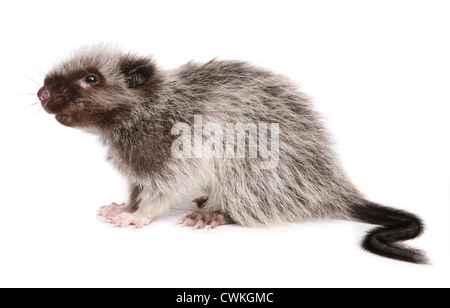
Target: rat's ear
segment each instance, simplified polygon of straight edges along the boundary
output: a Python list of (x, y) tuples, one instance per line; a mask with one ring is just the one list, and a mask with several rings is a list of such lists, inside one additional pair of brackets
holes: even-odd
[(130, 88), (136, 88), (145, 84), (152, 78), (154, 71), (154, 65), (150, 59), (146, 58), (136, 58), (128, 58), (122, 59), (121, 64), (121, 70), (125, 77), (127, 81)]
[(128, 73), (128, 77), (129, 87), (131, 88), (135, 88), (140, 86), (146, 83), (151, 77), (153, 72), (153, 68), (152, 65), (146, 64), (142, 65), (140, 65), (132, 70)]

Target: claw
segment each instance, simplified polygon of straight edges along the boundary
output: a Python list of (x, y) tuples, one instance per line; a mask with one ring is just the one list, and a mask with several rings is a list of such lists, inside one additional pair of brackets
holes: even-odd
[(205, 223), (203, 221), (199, 220), (195, 225), (193, 229), (194, 230), (200, 230), (204, 228), (205, 227)]

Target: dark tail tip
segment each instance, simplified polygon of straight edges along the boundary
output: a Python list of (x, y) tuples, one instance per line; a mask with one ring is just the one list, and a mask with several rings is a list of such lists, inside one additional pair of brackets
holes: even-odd
[(364, 249), (373, 253), (386, 257), (403, 261), (420, 264), (426, 264), (429, 262), (427, 257), (423, 251), (400, 244), (395, 243), (396, 239), (392, 234), (397, 232), (399, 229), (380, 227), (382, 228), (376, 228), (370, 231), (369, 232), (364, 239), (362, 245)]
[(429, 262), (425, 253), (420, 250), (408, 247), (397, 242), (413, 239), (423, 233), (424, 226), (421, 220), (416, 216), (407, 212), (386, 207), (367, 201), (362, 204), (358, 205), (353, 208), (353, 218), (366, 223), (381, 225), (383, 226), (370, 230), (364, 239), (362, 245), (364, 249), (373, 253), (386, 257), (403, 261), (420, 264), (426, 264)]

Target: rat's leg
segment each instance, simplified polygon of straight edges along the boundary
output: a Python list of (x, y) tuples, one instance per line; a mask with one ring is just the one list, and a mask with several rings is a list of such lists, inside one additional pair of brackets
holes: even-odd
[(125, 227), (133, 225), (137, 228), (141, 228), (151, 223), (157, 215), (166, 210), (174, 200), (175, 194), (164, 194), (160, 192), (155, 193), (151, 187), (139, 186), (139, 194), (134, 200), (128, 208), (129, 210), (124, 211), (113, 217), (107, 217), (112, 223), (121, 227)]
[[(204, 187), (210, 176), (210, 165), (203, 161), (199, 161), (194, 164), (184, 164), (181, 169), (179, 160), (165, 166), (170, 172), (165, 173), (155, 176), (143, 183), (136, 183), (135, 188), (132, 192), (129, 204), (127, 205), (126, 210), (113, 217), (107, 217), (113, 223), (122, 227), (134, 225), (138, 228), (142, 227), (151, 223), (157, 215), (163, 212), (175, 201), (185, 196), (191, 191), (196, 190), (200, 187)], [(197, 204), (205, 204), (206, 198), (197, 201)], [(197, 182), (192, 180), (196, 176), (202, 180)], [(177, 174), (174, 182), (173, 173)]]
[(108, 218), (115, 217), (123, 213), (132, 212), (136, 210), (139, 203), (138, 197), (142, 190), (141, 186), (138, 184), (130, 184), (130, 192), (131, 190), (129, 201), (126, 203), (118, 204), (114, 202), (107, 206), (102, 206), (98, 211), (98, 215)]
[(205, 226), (210, 225), (210, 228), (213, 229), (221, 225), (234, 223), (232, 219), (228, 215), (224, 214), (219, 211), (197, 210), (190, 212), (184, 217), (176, 222), (183, 225), (183, 226), (194, 227), (194, 229), (203, 229)]

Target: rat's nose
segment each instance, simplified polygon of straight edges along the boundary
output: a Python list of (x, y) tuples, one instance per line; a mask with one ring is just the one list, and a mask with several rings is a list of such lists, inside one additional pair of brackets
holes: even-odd
[(46, 87), (42, 87), (38, 92), (37, 95), (42, 104), (43, 103), (47, 102), (50, 98), (50, 92)]

